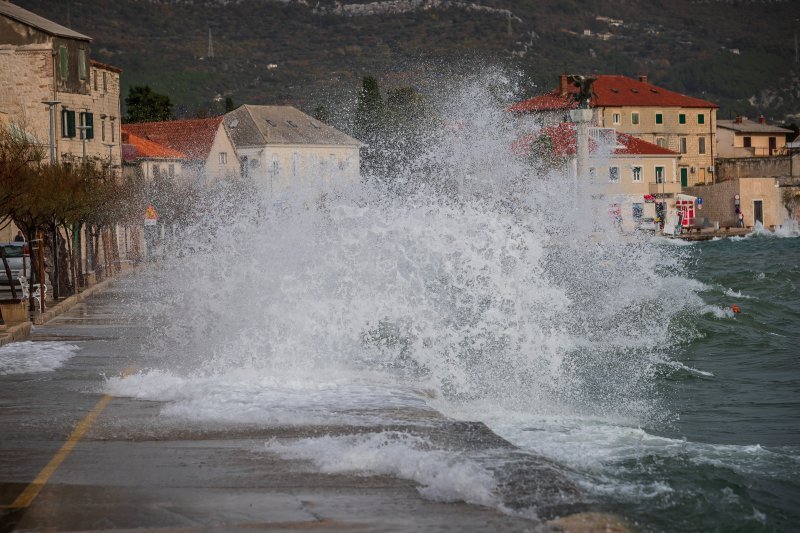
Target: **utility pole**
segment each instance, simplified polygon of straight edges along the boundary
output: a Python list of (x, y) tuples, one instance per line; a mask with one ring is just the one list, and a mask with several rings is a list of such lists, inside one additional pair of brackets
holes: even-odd
[(213, 43), (212, 39), (212, 35), (210, 27), (208, 29), (208, 47), (207, 58), (209, 59), (213, 59), (214, 57)]
[(52, 99), (41, 102), (49, 107), (50, 127), (50, 163), (51, 165), (56, 163), (55, 138), (55, 106), (62, 102), (54, 99)]

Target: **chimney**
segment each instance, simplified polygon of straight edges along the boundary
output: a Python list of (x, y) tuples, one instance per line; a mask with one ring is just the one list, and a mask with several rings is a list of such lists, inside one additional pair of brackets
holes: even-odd
[(765, 118), (764, 115), (760, 115), (759, 120), (759, 124), (766, 124)]
[(645, 75), (639, 75), (639, 81), (643, 83), (647, 83), (648, 81), (648, 77), (645, 73)]
[(568, 89), (569, 85), (568, 80), (568, 74), (561, 74), (559, 77), (559, 82), (560, 96), (564, 96), (568, 94)]
[(741, 116), (736, 116), (735, 121), (736, 124), (742, 124), (745, 119), (745, 117)]

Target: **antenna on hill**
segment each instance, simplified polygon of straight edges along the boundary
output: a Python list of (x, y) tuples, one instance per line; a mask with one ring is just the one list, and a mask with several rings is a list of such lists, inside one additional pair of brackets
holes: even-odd
[(212, 39), (212, 35), (210, 27), (208, 29), (208, 47), (207, 58), (209, 59), (213, 59), (214, 57), (213, 43)]
[(512, 14), (510, 10), (508, 13), (508, 36), (512, 36), (513, 32), (512, 31)]
[(796, 31), (794, 34), (794, 42), (795, 58), (795, 62), (796, 64), (800, 64), (800, 48), (798, 45), (798, 35)]

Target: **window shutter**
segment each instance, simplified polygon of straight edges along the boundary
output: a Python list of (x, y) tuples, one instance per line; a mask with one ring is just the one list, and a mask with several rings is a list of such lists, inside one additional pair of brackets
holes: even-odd
[(83, 124), (89, 128), (85, 130), (86, 132), (86, 139), (94, 139), (93, 120), (93, 113), (85, 113), (85, 124)]
[(68, 110), (66, 111), (67, 125), (67, 137), (72, 138), (76, 137), (76, 130), (75, 111)]
[(62, 46), (59, 49), (59, 53), (60, 73), (62, 81), (66, 81), (68, 78), (68, 51), (66, 47)]

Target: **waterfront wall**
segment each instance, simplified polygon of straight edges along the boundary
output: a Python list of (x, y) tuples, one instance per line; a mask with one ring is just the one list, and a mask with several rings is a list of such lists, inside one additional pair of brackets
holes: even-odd
[(711, 185), (689, 187), (685, 189), (686, 194), (703, 198), (703, 207), (698, 214), (698, 218), (707, 220), (708, 224), (712, 226), (717, 223), (722, 227), (732, 227), (737, 225), (737, 215), (735, 209), (735, 195), (740, 195), (740, 207), (744, 215), (744, 222), (747, 227), (753, 227), (755, 223), (754, 202), (762, 201), (763, 223), (765, 227), (782, 225), (790, 216), (785, 206), (781, 188), (777, 187), (777, 182), (775, 178), (742, 178), (729, 180)]
[(716, 164), (717, 176), (716, 181), (718, 182), (740, 178), (755, 178), (785, 176), (800, 176), (800, 152), (790, 155), (765, 157), (723, 158), (717, 159)]

